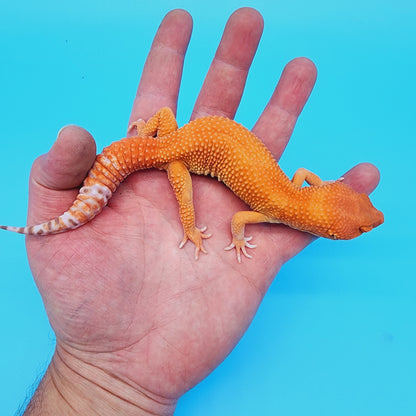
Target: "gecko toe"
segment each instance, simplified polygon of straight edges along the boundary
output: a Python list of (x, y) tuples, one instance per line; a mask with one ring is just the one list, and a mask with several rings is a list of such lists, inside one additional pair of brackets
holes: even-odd
[(251, 248), (252, 249), (256, 247), (256, 245), (247, 242), (252, 240), (252, 237), (245, 237), (241, 240), (238, 240), (234, 238), (230, 245), (224, 248), (224, 250), (228, 251), (233, 249), (234, 247), (236, 250), (237, 259), (238, 263), (241, 263), (241, 252), (246, 258), (250, 259), (253, 257), (247, 252), (247, 248)]

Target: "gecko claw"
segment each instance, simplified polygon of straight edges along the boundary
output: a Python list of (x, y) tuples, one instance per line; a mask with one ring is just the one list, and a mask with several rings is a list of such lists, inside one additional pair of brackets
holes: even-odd
[(182, 241), (179, 246), (180, 249), (184, 247), (184, 246), (188, 240), (192, 241), (195, 245), (196, 246), (195, 251), (195, 260), (198, 260), (199, 256), (199, 252), (201, 252), (205, 254), (207, 254), (207, 252), (203, 245), (203, 239), (207, 239), (211, 237), (213, 235), (211, 234), (207, 234), (203, 232), (206, 231), (207, 227), (206, 226), (200, 229), (196, 227), (195, 227), (193, 231), (188, 233), (184, 233), (184, 236)]
[(248, 254), (246, 248), (256, 248), (257, 246), (248, 242), (252, 240), (252, 237), (245, 237), (241, 240), (238, 240), (234, 238), (233, 239), (232, 243), (228, 246), (223, 249), (227, 251), (234, 249), (233, 248), (237, 249), (236, 250), (237, 259), (238, 263), (241, 263), (241, 251), (245, 257), (251, 259), (252, 255)]
[(199, 253), (200, 251), (205, 254), (208, 254), (204, 247), (201, 244), (201, 247), (196, 247), (195, 252), (195, 260), (198, 260), (199, 256)]
[(251, 236), (249, 237), (248, 237), (244, 239), (245, 241), (245, 246), (249, 248), (256, 248), (257, 246), (258, 245), (252, 244), (247, 243), (252, 240), (253, 237)]
[(129, 133), (134, 129), (136, 129), (136, 134), (139, 135), (140, 135), (141, 130), (142, 131), (146, 124), (144, 120), (143, 119), (139, 119), (136, 121), (131, 123), (128, 127), (127, 132)]

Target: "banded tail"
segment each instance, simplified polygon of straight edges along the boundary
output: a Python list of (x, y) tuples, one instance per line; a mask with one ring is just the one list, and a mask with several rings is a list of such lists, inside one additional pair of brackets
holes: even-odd
[(112, 191), (106, 186), (98, 183), (88, 186), (82, 186), (76, 199), (70, 208), (60, 216), (52, 220), (37, 225), (24, 227), (0, 226), (1, 229), (28, 235), (45, 235), (62, 233), (79, 227), (88, 222), (100, 213), (112, 195)]
[(151, 166), (144, 166), (139, 155), (147, 155), (143, 148), (150, 142), (144, 138), (133, 137), (116, 142), (104, 149), (102, 153), (97, 156), (93, 166), (90, 170), (77, 197), (70, 208), (61, 215), (49, 221), (37, 225), (22, 227), (4, 226), (0, 226), (1, 229), (28, 235), (46, 235), (62, 233), (71, 230), (75, 229), (85, 224), (98, 215), (107, 204), (113, 193), (124, 179), (131, 173)]

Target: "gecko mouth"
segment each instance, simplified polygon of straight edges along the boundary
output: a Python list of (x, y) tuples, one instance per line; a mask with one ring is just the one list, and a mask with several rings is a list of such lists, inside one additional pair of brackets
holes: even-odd
[(363, 226), (359, 227), (359, 231), (362, 233), (365, 233), (370, 231), (374, 228), (371, 224), (370, 226)]
[(359, 230), (361, 233), (365, 233), (370, 231), (380, 225), (384, 222), (384, 216), (382, 212), (380, 211), (376, 211), (376, 214), (373, 222), (369, 225), (360, 226), (359, 229)]

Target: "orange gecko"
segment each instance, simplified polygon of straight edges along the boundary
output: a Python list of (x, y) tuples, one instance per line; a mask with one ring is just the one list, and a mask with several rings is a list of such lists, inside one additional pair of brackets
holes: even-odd
[[(206, 228), (198, 229), (195, 224), (191, 177), (189, 172), (216, 177), (231, 189), (237, 196), (250, 206), (251, 210), (236, 212), (231, 221), (232, 242), (225, 250), (236, 249), (237, 259), (241, 263), (241, 251), (247, 258), (251, 257), (246, 248), (255, 248), (249, 242), (252, 237), (244, 237), (245, 224), (265, 222), (285, 224), (293, 228), (316, 235), (332, 239), (352, 239), (384, 223), (383, 214), (374, 207), (366, 194), (358, 193), (341, 181), (324, 182), (319, 177), (303, 168), (299, 169), (291, 180), (286, 176), (264, 144), (251, 132), (236, 122), (226, 118), (214, 116), (197, 119), (179, 129), (172, 111), (168, 108), (163, 108), (146, 122), (139, 120), (130, 127), (137, 129), (137, 135), (112, 143), (98, 155), (82, 186), (74, 203), (67, 211), (58, 217), (42, 224), (24, 227), (0, 226), (4, 229), (24, 234), (45, 235), (60, 233), (77, 228), (91, 220), (101, 212), (119, 185), (127, 176), (136, 171), (150, 168), (165, 169), (179, 203), (179, 213), (184, 233), (180, 248), (190, 239), (196, 246), (195, 256), (196, 260), (200, 251), (205, 252), (202, 240), (211, 236), (205, 233)], [(304, 180), (311, 186), (302, 187)]]

